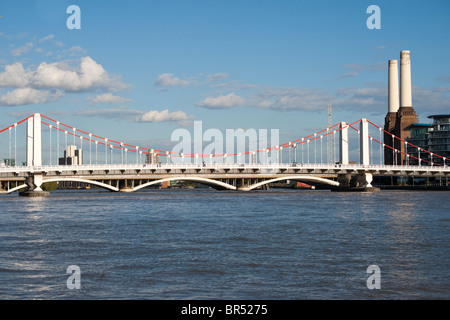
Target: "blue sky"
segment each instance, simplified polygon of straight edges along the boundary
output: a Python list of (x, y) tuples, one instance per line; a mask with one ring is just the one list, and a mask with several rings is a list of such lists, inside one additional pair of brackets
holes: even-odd
[[(423, 122), (428, 122), (427, 115), (450, 112), (450, 19), (450, 2), (446, 0), (420, 1), (370, 1), (232, 0), (110, 1), (52, 0), (40, 1), (0, 0), (0, 128), (4, 127), (33, 113), (38, 112), (73, 126), (110, 138), (150, 147), (169, 149), (171, 132), (180, 127), (190, 129), (193, 120), (203, 120), (203, 128), (234, 129), (279, 129), (281, 142), (297, 139), (327, 127), (327, 104), (333, 105), (333, 124), (342, 121), (352, 122), (363, 117), (382, 125), (387, 111), (387, 60), (399, 58), (400, 50), (411, 50), (413, 105)], [(73, 3), (81, 8), (81, 30), (68, 30), (66, 8)], [(366, 26), (368, 5), (377, 4), (381, 10), (381, 30), (369, 30)]]

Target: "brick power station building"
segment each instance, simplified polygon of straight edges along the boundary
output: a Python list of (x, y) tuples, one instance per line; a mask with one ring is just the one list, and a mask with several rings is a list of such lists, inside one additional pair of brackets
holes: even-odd
[[(433, 157), (432, 152), (448, 159), (450, 157), (450, 114), (431, 115), (427, 117), (434, 121), (430, 124), (418, 123), (418, 118), (412, 104), (411, 67), (410, 51), (400, 51), (400, 79), (399, 75), (398, 60), (389, 60), (388, 79), (388, 112), (385, 118), (385, 127), (384, 142), (387, 145), (403, 152), (395, 152), (390, 147), (385, 148), (384, 161), (386, 165), (429, 165), (430, 163), (443, 165), (444, 161), (441, 157)], [(422, 149), (430, 152), (421, 152), (416, 147), (405, 146), (404, 140)], [(394, 138), (393, 136), (400, 138), (401, 140)], [(448, 165), (448, 160), (444, 164)], [(404, 154), (411, 155), (408, 157)]]
[[(410, 135), (410, 127), (414, 124), (418, 122), (418, 117), (412, 105), (411, 67), (410, 51), (400, 51), (400, 80), (399, 82), (398, 60), (389, 60), (388, 79), (388, 112), (385, 118), (385, 124), (384, 128), (388, 133), (384, 133), (384, 143), (389, 146), (406, 153), (405, 145), (400, 139), (395, 139), (392, 135), (396, 136), (405, 141)], [(386, 165), (399, 165), (406, 164), (405, 154), (399, 152), (395, 152), (390, 148), (385, 148), (384, 160)]]

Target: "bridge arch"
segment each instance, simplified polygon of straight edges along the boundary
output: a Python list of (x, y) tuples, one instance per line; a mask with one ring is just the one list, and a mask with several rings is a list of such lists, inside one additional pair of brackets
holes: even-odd
[(278, 181), (291, 180), (306, 182), (314, 182), (322, 184), (325, 184), (333, 186), (339, 186), (339, 182), (334, 181), (329, 179), (317, 177), (313, 177), (304, 175), (296, 175), (292, 176), (287, 176), (275, 178), (263, 181), (249, 186), (242, 189), (251, 190), (252, 190), (261, 186)]
[(24, 188), (28, 187), (28, 185), (27, 184), (24, 184), (17, 186), (8, 190), (7, 191), (8, 195), (10, 193), (12, 193), (21, 189)]
[(133, 188), (133, 192), (143, 188), (156, 184), (168, 181), (186, 181), (197, 182), (208, 185), (213, 186), (217, 186), (222, 187), (226, 189), (232, 190), (236, 190), (236, 187), (229, 184), (217, 180), (205, 178), (197, 177), (170, 177), (172, 178), (167, 178), (156, 180), (137, 186)]
[(80, 182), (99, 186), (106, 189), (113, 191), (119, 191), (119, 188), (100, 182), (93, 180), (77, 178), (49, 178), (51, 179), (47, 179), (43, 180), (43, 183), (52, 182), (63, 182), (67, 181), (74, 182)]

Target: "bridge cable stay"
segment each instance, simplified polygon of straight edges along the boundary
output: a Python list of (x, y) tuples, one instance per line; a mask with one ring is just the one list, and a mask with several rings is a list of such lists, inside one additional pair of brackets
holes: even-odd
[[(423, 159), (414, 156), (403, 151), (397, 149), (391, 146), (381, 142), (381, 138), (382, 132), (386, 133), (390, 135), (395, 139), (397, 139), (405, 144), (417, 149), (420, 156), (420, 151), (424, 151), (432, 156), (440, 157), (443, 161), (444, 166), (445, 165), (445, 161), (449, 159), (442, 156), (436, 154), (424, 149), (414, 145), (388, 132), (379, 126), (368, 120), (367, 120), (371, 125), (377, 128), (380, 132), (380, 140), (378, 140), (370, 136), (368, 137), (372, 140), (380, 144), (384, 148), (386, 147), (392, 150), (394, 154), (399, 153), (404, 155), (408, 158), (412, 158), (418, 160), (419, 165), (421, 165), (421, 162), (425, 162), (431, 165), (442, 166), (442, 164), (437, 163)], [(354, 128), (353, 125), (349, 125), (353, 130), (358, 131), (358, 129)], [(382, 152), (380, 148), (380, 160)], [(395, 160), (398, 157), (394, 157)]]
[[(420, 157), (416, 157), (412, 155), (406, 153), (400, 150), (395, 149), (402, 154), (415, 159), (419, 161), (419, 166), (421, 162), (422, 161), (426, 162), (432, 165), (440, 166), (444, 165), (445, 167), (445, 161), (450, 159), (445, 157), (429, 151), (425, 149), (419, 147), (407, 141), (388, 132), (379, 126), (375, 124), (368, 120), (368, 124), (369, 123), (380, 130), (392, 136), (393, 138), (397, 139), (403, 143), (404, 143), (405, 147), (409, 145), (410, 146), (417, 149), (418, 150), (418, 154), (420, 155), (420, 151), (424, 151), (424, 152), (429, 154), (430, 156), (430, 161), (424, 159), (420, 159)], [(443, 160), (443, 164), (436, 163), (432, 161), (433, 157), (434, 156), (440, 158)], [(393, 149), (391, 146), (385, 145), (386, 146), (392, 149)]]
[[(84, 140), (89, 143), (89, 163), (92, 164), (92, 151), (91, 144), (95, 142), (95, 163), (98, 164), (98, 144), (105, 146), (105, 162), (107, 165), (107, 150), (110, 149), (110, 162), (113, 163), (113, 149), (121, 150), (121, 162), (128, 163), (128, 152), (136, 152), (136, 163), (139, 165), (141, 154), (151, 154), (168, 157), (168, 162), (170, 157), (191, 158), (205, 158), (209, 157), (212, 163), (212, 158), (224, 158), (237, 156), (238, 162), (242, 160), (241, 156), (249, 155), (250, 162), (256, 161), (256, 153), (267, 153), (271, 151), (277, 152), (277, 159), (282, 159), (283, 149), (289, 148), (289, 163), (291, 160), (291, 151), (294, 150), (294, 162), (297, 162), (297, 149), (301, 144), (302, 164), (305, 159), (304, 145), (306, 144), (306, 154), (307, 162), (310, 163), (310, 144), (314, 140), (314, 163), (317, 163), (317, 139), (320, 139), (320, 162), (323, 163), (323, 138), (327, 137), (332, 134), (334, 140), (336, 135), (340, 130), (351, 128), (357, 132), (359, 137), (359, 130), (353, 126), (363, 120), (361, 119), (349, 124), (336, 128), (341, 122), (325, 129), (304, 137), (275, 146), (240, 153), (220, 154), (201, 154), (183, 153), (153, 149), (132, 145), (106, 138), (81, 130), (48, 117), (42, 114), (41, 117), (46, 119), (51, 123), (40, 121), (50, 129), (49, 136), (50, 144), (52, 144), (52, 139), (53, 131), (56, 131), (57, 149), (57, 154), (59, 154), (60, 139), (60, 132), (64, 132), (66, 149), (68, 144), (68, 134), (73, 136), (74, 145), (76, 145), (75, 141), (78, 137), (82, 148)], [(417, 159), (420, 166), (422, 162), (432, 165), (442, 166), (440, 164), (433, 162), (433, 159), (441, 158), (445, 167), (448, 158), (439, 155), (414, 145), (413, 144), (393, 135), (371, 121), (366, 121), (379, 130), (379, 140), (369, 135), (370, 143), (370, 151), (373, 159), (373, 141), (380, 145), (380, 166), (383, 161), (383, 150), (386, 148), (392, 149), (393, 153), (399, 153), (405, 155), (407, 159)], [(417, 149), (418, 153), (418, 157), (385, 144), (381, 142), (383, 133), (387, 133), (400, 141), (405, 145)], [(9, 158), (12, 159), (12, 129), (14, 126), (14, 159), (17, 155), (17, 126), (34, 116), (32, 115), (24, 119), (1, 130), (0, 133), (9, 130)], [(430, 155), (430, 161), (420, 158), (421, 151)], [(50, 145), (50, 164), (52, 164), (51, 160), (52, 148)], [(360, 139), (358, 139), (358, 150), (360, 147)]]
[[(44, 115), (40, 115), (46, 119), (54, 122), (58, 124), (54, 128), (58, 131), (63, 131), (66, 135), (68, 134), (73, 136), (75, 142), (75, 137), (79, 137), (81, 141), (85, 140), (97, 144), (105, 145), (105, 157), (107, 148), (114, 149), (119, 149), (127, 153), (128, 151), (147, 154), (157, 154), (161, 156), (190, 157), (211, 157), (209, 158), (217, 157), (238, 156), (266, 152), (283, 149), (287, 147), (297, 149), (295, 148), (300, 144), (308, 143), (308, 154), (309, 152), (309, 143), (314, 140), (315, 144), (315, 163), (317, 160), (317, 139), (322, 139), (330, 134), (334, 134), (343, 129), (342, 128), (331, 130), (340, 124), (337, 124), (325, 129), (305, 137), (272, 147), (240, 153), (222, 154), (203, 154), (199, 155), (190, 153), (184, 153), (184, 154), (171, 151), (166, 151), (141, 147), (124, 143), (109, 139), (75, 128), (71, 126), (55, 120)], [(60, 125), (69, 129), (72, 129), (73, 133), (69, 131), (61, 129)], [(49, 123), (42, 121), (44, 125), (50, 126)], [(90, 137), (84, 137), (80, 134), (88, 135)], [(354, 124), (360, 121), (359, 119), (352, 124)], [(323, 146), (321, 146), (321, 153), (323, 150)], [(302, 147), (302, 157), (303, 155), (303, 145)], [(97, 150), (96, 152), (96, 159), (97, 157)], [(92, 138), (98, 138), (96, 140)], [(129, 149), (125, 147), (131, 147)]]
[[(95, 142), (96, 147), (98, 143), (105, 145), (105, 158), (108, 146), (112, 154), (112, 149), (119, 149), (125, 152), (125, 159), (127, 159), (127, 151), (148, 154), (157, 154), (161, 156), (189, 157), (194, 158), (203, 157), (208, 157), (212, 158), (217, 157), (238, 156), (249, 154), (251, 155), (257, 153), (282, 150), (287, 147), (292, 148), (296, 151), (297, 146), (302, 144), (302, 163), (304, 154), (303, 144), (307, 143), (307, 160), (310, 161), (310, 151), (309, 147), (311, 142), (314, 141), (314, 163), (317, 163), (317, 139), (321, 139), (321, 145), (320, 149), (321, 153), (321, 163), (323, 163), (322, 155), (323, 149), (323, 138), (331, 134), (335, 135), (339, 131), (349, 127), (356, 131), (359, 136), (359, 130), (353, 126), (361, 121), (361, 119), (340, 128), (329, 131), (340, 124), (337, 124), (325, 129), (305, 137), (272, 147), (240, 153), (222, 154), (202, 154), (180, 153), (147, 148), (123, 143), (113, 140), (101, 137), (59, 122), (59, 124), (78, 132), (89, 135), (89, 138), (85, 138), (78, 134), (65, 131), (66, 133), (80, 138), (81, 141), (86, 140), (90, 142)], [(369, 135), (370, 142), (374, 141), (380, 144), (380, 164), (382, 164), (382, 147), (387, 147), (396, 152), (406, 155), (412, 158), (432, 164), (436, 163), (421, 159), (385, 144), (380, 141), (382, 133), (387, 131), (369, 121), (368, 122), (380, 130), (380, 140)], [(430, 155), (434, 155), (446, 160), (446, 158), (429, 152), (399, 138), (400, 137), (394, 137), (411, 146), (429, 153)], [(55, 122), (57, 121), (43, 115), (41, 116)], [(91, 139), (93, 137), (100, 139), (100, 141)], [(42, 122), (45, 125), (50, 126), (48, 123)], [(373, 147), (371, 143), (372, 154), (373, 156)], [(360, 142), (358, 138), (358, 150)], [(145, 150), (140, 152), (139, 148)], [(124, 147), (126, 146), (131, 147), (130, 149)], [(97, 158), (97, 150), (96, 152), (96, 160)], [(138, 154), (136, 159), (139, 159)], [(290, 155), (289, 160), (291, 159)]]
[[(0, 134), (1, 133), (8, 131), (9, 139), (8, 137), (9, 154), (8, 152), (9, 157), (6, 163), (10, 166), (16, 165), (15, 160), (16, 162), (17, 156), (17, 129), (18, 125), (22, 124), (30, 118), (32, 117), (32, 115), (30, 116), (25, 118), (15, 123), (0, 130)], [(14, 151), (12, 151), (12, 130), (14, 127)], [(14, 163), (11, 161), (14, 160)], [(12, 157), (14, 154), (14, 158)]]

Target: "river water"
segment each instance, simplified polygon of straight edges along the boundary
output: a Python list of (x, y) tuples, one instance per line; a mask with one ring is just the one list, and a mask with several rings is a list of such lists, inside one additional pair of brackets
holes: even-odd
[[(450, 299), (450, 251), (450, 192), (434, 192), (383, 191), (376, 193), (342, 193), (318, 190), (312, 191), (277, 189), (249, 192), (221, 191), (203, 189), (155, 189), (129, 194), (120, 194), (96, 190), (56, 191), (46, 198), (24, 198), (16, 194), (0, 196), (0, 299), (255, 299), (294, 300), (307, 299)], [(368, 289), (368, 280), (373, 274), (366, 271), (371, 264), (379, 267), (378, 277), (370, 282), (380, 284), (380, 289)], [(80, 270), (75, 279), (66, 269), (74, 265)], [(69, 289), (67, 283), (70, 276), (72, 284), (80, 283), (81, 289)]]

